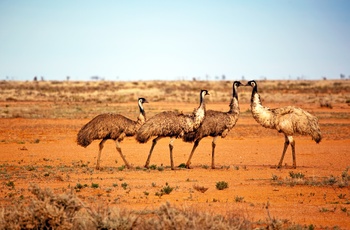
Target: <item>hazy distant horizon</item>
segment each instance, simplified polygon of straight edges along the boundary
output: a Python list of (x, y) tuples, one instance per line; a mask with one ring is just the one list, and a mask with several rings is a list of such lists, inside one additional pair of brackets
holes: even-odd
[(65, 77), (57, 79), (45, 78), (44, 76), (34, 76), (33, 78), (23, 79), (19, 79), (7, 77), (3, 78), (5, 79), (0, 79), (0, 81), (34, 81), (35, 77), (36, 77), (36, 81), (113, 81), (118, 81), (123, 82), (128, 81), (132, 82), (141, 81), (236, 81), (234, 80), (243, 81), (255, 80), (262, 81), (291, 81), (296, 80), (294, 81), (303, 80), (308, 81), (308, 80), (312, 81), (327, 80), (350, 80), (350, 75), (340, 79), (340, 75), (338, 78), (329, 78), (325, 77), (315, 78), (308, 78), (304, 76), (297, 77), (293, 78), (294, 77), (279, 78), (269, 79), (271, 78), (260, 76), (262, 77), (247, 77), (243, 76), (239, 77), (227, 77), (223, 78), (218, 76), (208, 77), (205, 76), (201, 77), (176, 77), (173, 79), (161, 79), (163, 78), (157, 79), (130, 79), (114, 78), (116, 79), (111, 78), (107, 78), (96, 76), (92, 76), (85, 78), (76, 78), (68, 77), (70, 78)]

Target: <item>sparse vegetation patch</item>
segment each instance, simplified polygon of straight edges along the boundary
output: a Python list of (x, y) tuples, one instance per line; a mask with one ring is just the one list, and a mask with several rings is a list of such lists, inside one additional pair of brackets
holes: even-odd
[[(89, 206), (84, 203), (75, 195), (74, 190), (69, 190), (61, 194), (55, 194), (49, 189), (41, 189), (36, 185), (32, 185), (29, 189), (33, 197), (24, 198), (16, 205), (2, 207), (0, 211), (0, 228), (3, 229), (142, 229), (195, 229), (210, 229), (214, 227), (217, 229), (252, 229), (256, 228), (273, 229), (281, 229), (285, 227), (292, 229), (310, 229), (309, 226), (293, 224), (287, 221), (279, 220), (274, 218), (273, 221), (263, 221), (253, 222), (247, 219), (242, 213), (234, 212), (229, 212), (226, 216), (200, 211), (192, 207), (177, 207), (167, 202), (154, 209), (150, 210), (146, 209), (140, 211), (115, 208), (108, 206), (99, 206), (93, 205)], [(321, 208), (320, 212), (334, 211), (326, 208)], [(143, 193), (148, 197), (148, 192)]]
[(216, 188), (219, 190), (223, 190), (228, 188), (228, 183), (224, 181), (220, 181), (216, 183)]
[(325, 177), (318, 177), (314, 176), (310, 177), (306, 177), (302, 172), (294, 173), (293, 171), (289, 172), (289, 174), (290, 178), (281, 178), (275, 175), (273, 175), (271, 179), (272, 183), (272, 184), (279, 185), (286, 185), (293, 186), (297, 185), (318, 186), (335, 186), (340, 188), (347, 187), (349, 186), (350, 176), (348, 173), (348, 168), (342, 172), (341, 176), (335, 177), (337, 176), (332, 175)]

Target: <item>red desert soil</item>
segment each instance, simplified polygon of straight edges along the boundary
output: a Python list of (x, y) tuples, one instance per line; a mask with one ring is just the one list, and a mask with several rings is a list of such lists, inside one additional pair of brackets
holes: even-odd
[[(211, 137), (202, 140), (192, 160), (192, 169), (182, 169), (170, 170), (169, 152), (168, 148), (169, 138), (159, 140), (151, 159), (151, 165), (157, 165), (156, 169), (145, 170), (143, 167), (151, 145), (151, 141), (145, 144), (139, 144), (132, 138), (127, 138), (122, 142), (121, 147), (129, 162), (133, 165), (135, 169), (122, 169), (123, 162), (117, 152), (113, 141), (107, 141), (101, 157), (102, 171), (95, 170), (96, 159), (99, 141), (95, 141), (85, 149), (75, 143), (78, 130), (91, 119), (48, 119), (2, 118), (0, 123), (1, 173), (0, 178), (1, 194), (0, 205), (5, 205), (22, 194), (29, 195), (27, 189), (32, 182), (43, 188), (50, 188), (59, 193), (78, 184), (86, 185), (76, 193), (84, 202), (133, 209), (140, 209), (154, 208), (167, 201), (174, 205), (195, 207), (201, 210), (222, 214), (229, 212), (236, 212), (253, 221), (267, 221), (268, 216), (300, 224), (313, 225), (319, 228), (327, 226), (337, 226), (350, 229), (350, 194), (349, 185), (343, 186), (339, 183), (350, 165), (349, 150), (350, 121), (346, 119), (319, 119), (323, 138), (320, 144), (313, 142), (310, 137), (296, 136), (297, 169), (292, 169), (291, 149), (287, 152), (282, 170), (274, 168), (280, 159), (284, 140), (283, 134), (261, 127), (247, 111), (249, 104), (241, 104), (242, 115), (235, 127), (225, 139), (218, 139), (215, 159), (217, 169), (211, 169)], [(193, 145), (178, 139), (174, 143), (174, 159), (176, 166), (186, 162)], [(307, 110), (324, 114), (340, 111), (349, 113), (350, 107), (334, 106), (333, 110), (308, 105)], [(168, 195), (156, 196), (166, 184), (175, 189)], [(176, 107), (190, 112), (196, 105), (181, 103)], [(222, 190), (215, 189), (218, 181), (227, 181), (229, 188)], [(305, 178), (291, 179), (290, 172), (303, 174)], [(216, 109), (224, 111), (227, 106), (221, 105), (214, 107), (207, 104), (207, 109)], [(194, 185), (209, 188), (204, 194), (194, 189)], [(15, 185), (15, 192), (5, 185), (12, 180)], [(92, 188), (91, 183), (98, 184), (98, 188)], [(268, 105), (273, 108), (279, 105)], [(306, 179), (311, 184), (305, 184)]]

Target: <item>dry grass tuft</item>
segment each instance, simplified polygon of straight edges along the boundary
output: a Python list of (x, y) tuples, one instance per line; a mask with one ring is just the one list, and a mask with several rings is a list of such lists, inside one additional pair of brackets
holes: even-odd
[[(253, 222), (248, 220), (244, 213), (240, 213), (229, 210), (225, 216), (216, 214), (213, 212), (203, 212), (194, 207), (186, 207), (188, 206), (177, 207), (167, 202), (163, 204), (158, 208), (150, 210), (132, 210), (122, 209), (118, 207), (112, 207), (104, 204), (87, 206), (77, 197), (73, 189), (69, 190), (62, 194), (55, 194), (49, 189), (41, 189), (36, 185), (32, 185), (29, 189), (33, 196), (22, 199), (12, 206), (5, 206), (0, 209), (0, 229), (142, 229), (243, 229), (251, 229), (256, 228), (273, 229), (278, 222), (280, 227), (294, 229), (307, 229), (307, 226), (303, 226), (292, 224), (288, 222), (274, 219), (274, 222), (269, 221), (261, 222), (263, 221)], [(201, 190), (206, 188), (198, 186)]]
[(289, 174), (290, 177), (284, 178), (279, 178), (278, 176), (274, 175), (272, 177), (272, 184), (277, 185), (281, 185), (294, 186), (298, 185), (311, 186), (318, 186), (320, 187), (325, 186), (329, 186), (341, 188), (348, 187), (350, 184), (350, 176), (348, 172), (350, 168), (346, 168), (342, 173), (341, 176), (335, 176), (331, 175), (327, 177), (318, 177), (314, 176), (310, 177), (306, 177), (303, 173), (297, 172), (299, 173), (294, 173), (292, 170)]
[(173, 206), (167, 202), (159, 207), (157, 210), (151, 211), (152, 217), (144, 222), (140, 229), (252, 229), (252, 223), (245, 218), (241, 216), (237, 215), (228, 215), (228, 218), (221, 215), (216, 215), (212, 213), (208, 213), (200, 212), (193, 208), (182, 207), (178, 208)]
[(73, 228), (75, 215), (83, 206), (82, 202), (78, 199), (72, 191), (59, 195), (54, 194), (50, 189), (40, 189), (38, 186), (34, 185), (29, 189), (34, 196), (28, 205), (24, 202), (14, 206), (9, 206), (2, 209), (0, 213), (0, 229), (48, 229), (52, 228), (57, 229), (68, 229)]
[(49, 189), (41, 189), (36, 185), (32, 185), (30, 189), (33, 196), (27, 205), (25, 200), (14, 206), (3, 207), (0, 211), (0, 229), (189, 229), (208, 229), (251, 228), (251, 223), (243, 217), (236, 215), (226, 218), (223, 216), (200, 212), (192, 208), (188, 208), (184, 207), (178, 208), (166, 203), (162, 205), (157, 209), (153, 210), (133, 211), (101, 205), (96, 207), (88, 207), (75, 195), (74, 190), (71, 190), (59, 195), (55, 194)]

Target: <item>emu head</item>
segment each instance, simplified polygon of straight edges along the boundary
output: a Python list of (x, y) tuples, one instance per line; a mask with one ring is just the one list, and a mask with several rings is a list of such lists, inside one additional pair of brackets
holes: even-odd
[(202, 101), (206, 95), (210, 95), (208, 91), (206, 90), (201, 90), (200, 95), (201, 103)]
[(248, 84), (247, 82), (246, 86), (250, 86), (254, 88), (255, 87), (257, 87), (257, 82), (256, 84), (255, 80), (250, 80), (252, 81), (248, 81)]
[(144, 98), (139, 98), (138, 100), (139, 104), (148, 103), (150, 103)]
[(204, 98), (204, 96), (209, 95), (210, 95), (208, 91), (206, 90), (201, 90), (201, 97)]
[(206, 90), (201, 90), (200, 95), (200, 103), (201, 105), (204, 101), (204, 97), (207, 95), (209, 95), (208, 91)]
[(234, 81), (233, 86), (237, 88), (240, 86), (245, 86), (239, 81)]
[(138, 101), (139, 108), (141, 113), (144, 114), (145, 114), (143, 106), (143, 103), (148, 103), (148, 101), (144, 98), (139, 98)]

